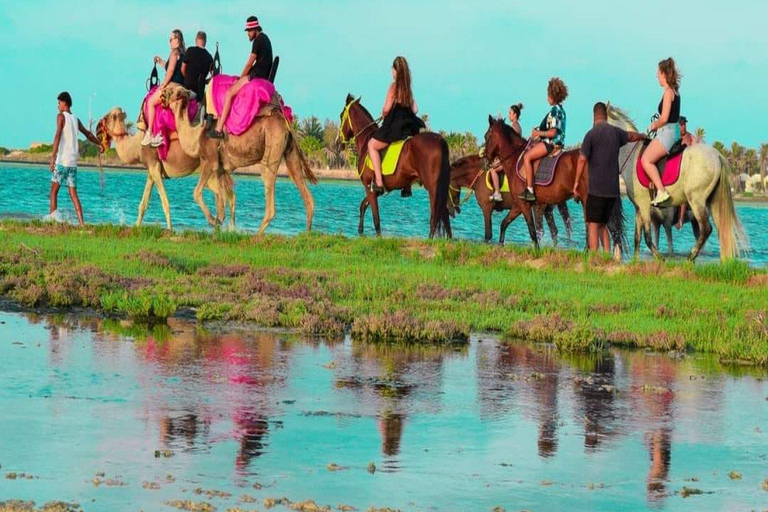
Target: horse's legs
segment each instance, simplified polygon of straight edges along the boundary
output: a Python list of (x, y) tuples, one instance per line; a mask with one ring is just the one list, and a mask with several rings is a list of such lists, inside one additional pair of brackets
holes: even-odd
[(533, 214), (535, 221), (537, 241), (541, 242), (544, 234), (543, 231), (543, 227), (544, 205), (536, 204), (533, 208)]
[(634, 256), (636, 259), (639, 255), (640, 249), (640, 244), (642, 233), (642, 223), (640, 214), (636, 210), (635, 217), (635, 222), (634, 245)]
[[(668, 247), (668, 256), (671, 257), (674, 255), (673, 248), (673, 241), (672, 224), (669, 222), (665, 222), (664, 227), (666, 235)], [(657, 236), (656, 244), (658, 248), (658, 234)]]
[(369, 200), (367, 196), (362, 200), (359, 210), (360, 212), (358, 230), (359, 235), (362, 236), (364, 233), (364, 216), (367, 209), (369, 205)]
[(690, 261), (694, 261), (700, 252), (701, 249), (709, 237), (712, 231), (712, 227), (709, 218), (709, 213), (705, 204), (691, 202), (690, 206), (694, 216), (699, 226), (699, 234), (696, 242), (688, 258)]
[(371, 209), (374, 226), (377, 236), (381, 236), (380, 218), (379, 211), (379, 207), (377, 197), (373, 192), (368, 191), (367, 196)]
[(482, 208), (484, 220), (484, 238), (486, 242), (491, 242), (493, 237), (492, 232), (492, 216), (493, 208), (489, 205)]
[(154, 183), (151, 177), (148, 175), (141, 201), (140, 202), (138, 216), (136, 225), (137, 227), (141, 226), (144, 216), (146, 212)]
[(557, 204), (557, 208), (563, 220), (566, 230), (566, 236), (568, 241), (571, 242), (572, 232), (572, 223), (569, 210), (568, 208), (567, 201), (563, 201)]
[(644, 236), (646, 244), (651, 251), (652, 255), (656, 258), (660, 258), (661, 257), (656, 246), (653, 241), (652, 232), (652, 227), (650, 209), (650, 205), (648, 204), (647, 212), (642, 210), (639, 213), (644, 233)]
[[(544, 209), (544, 217), (548, 226), (552, 239), (553, 245), (557, 247), (558, 237), (558, 230), (554, 220), (553, 209), (555, 208), (551, 205), (547, 205)], [(541, 229), (543, 233), (543, 226)]]
[(521, 209), (517, 206), (513, 206), (505, 217), (501, 222), (499, 243), (502, 245), (505, 243), (505, 234), (508, 227), (521, 213)]
[(532, 210), (531, 206), (526, 204), (522, 206), (522, 212), (528, 226), (529, 232), (535, 248), (538, 252), (539, 248), (539, 245), (536, 232), (536, 228), (535, 221)]

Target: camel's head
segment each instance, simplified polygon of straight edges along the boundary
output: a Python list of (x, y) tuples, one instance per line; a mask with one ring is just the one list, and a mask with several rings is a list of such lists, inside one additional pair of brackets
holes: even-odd
[(121, 137), (127, 135), (127, 129), (125, 121), (127, 115), (121, 108), (117, 107), (109, 111), (98, 123), (96, 131), (96, 136), (100, 142), (100, 147), (104, 151), (110, 147), (112, 138)]
[(174, 113), (178, 113), (183, 111), (182, 109), (186, 108), (190, 98), (190, 91), (184, 88), (172, 88), (169, 92), (167, 103), (169, 107)]

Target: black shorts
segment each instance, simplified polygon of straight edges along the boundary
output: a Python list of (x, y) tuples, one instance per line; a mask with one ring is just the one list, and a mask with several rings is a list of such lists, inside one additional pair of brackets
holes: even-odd
[(607, 224), (615, 204), (619, 198), (615, 197), (600, 197), (589, 194), (587, 199), (586, 212), (586, 221), (592, 223)]

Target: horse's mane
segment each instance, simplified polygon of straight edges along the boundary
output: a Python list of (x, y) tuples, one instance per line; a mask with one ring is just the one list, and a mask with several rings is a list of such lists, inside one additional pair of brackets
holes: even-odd
[(503, 120), (499, 120), (498, 122), (502, 127), (504, 135), (513, 140), (516, 139), (524, 141), (525, 139), (519, 134), (509, 125)]
[(362, 105), (361, 100), (361, 98), (359, 98), (353, 101), (356, 103), (367, 117), (371, 119), (375, 119), (374, 118), (366, 108), (366, 107)]
[(609, 122), (614, 121), (610, 124), (618, 125), (622, 128), (632, 131), (637, 132), (637, 128), (636, 125), (628, 113), (624, 110), (609, 103), (607, 104), (608, 118)]

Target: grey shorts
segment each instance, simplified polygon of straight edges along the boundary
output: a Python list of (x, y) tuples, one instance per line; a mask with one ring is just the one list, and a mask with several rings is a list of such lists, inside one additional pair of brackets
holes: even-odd
[(77, 172), (77, 167), (67, 167), (60, 164), (57, 164), (54, 171), (53, 170), (51, 181), (60, 185), (64, 182), (66, 182), (67, 187), (76, 188)]
[(657, 130), (656, 137), (655, 137), (663, 146), (668, 154), (673, 146), (680, 138), (680, 128), (678, 123), (668, 123)]

